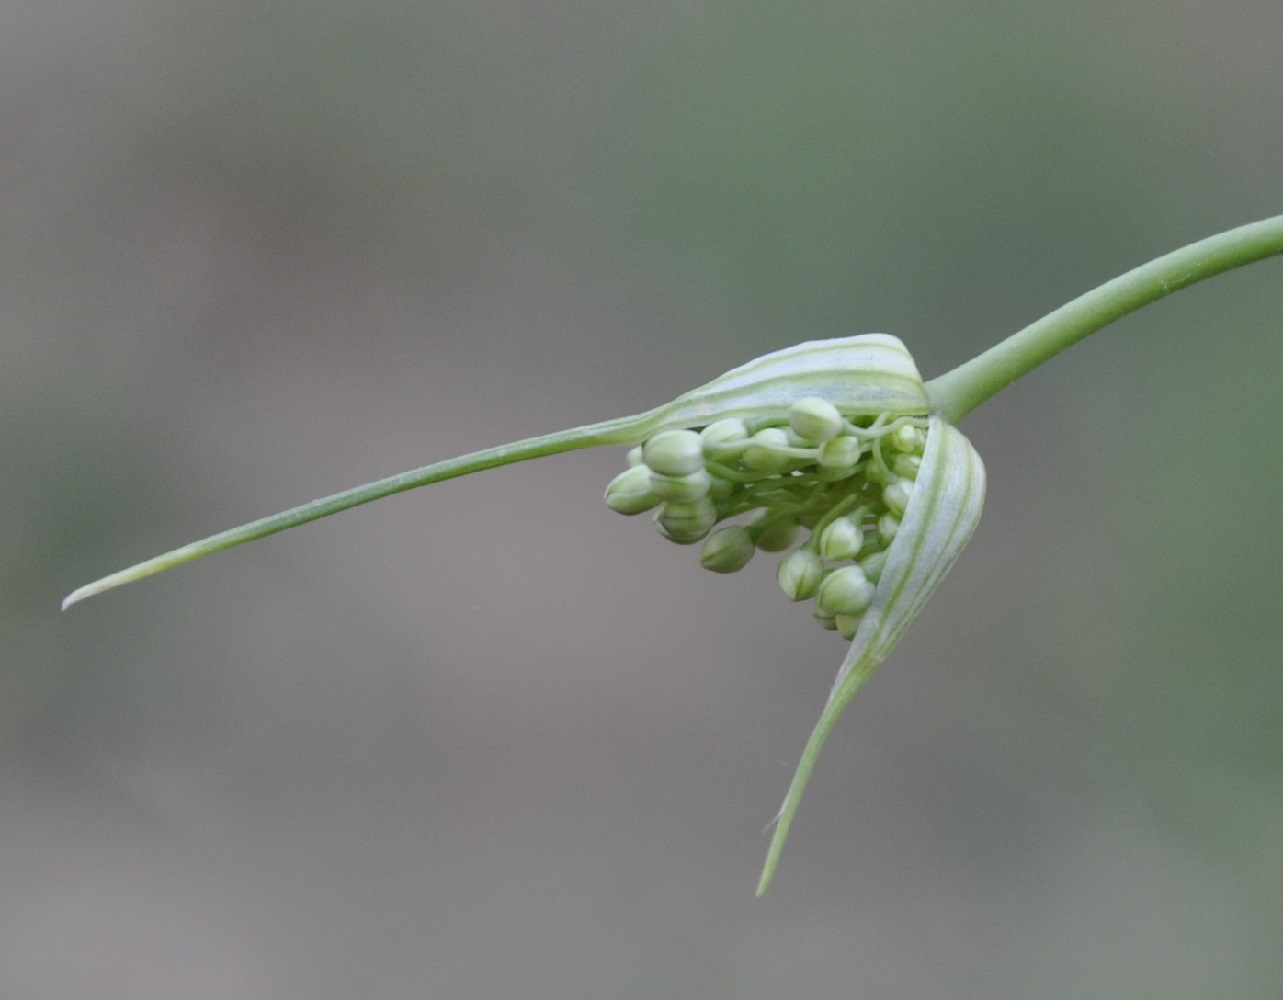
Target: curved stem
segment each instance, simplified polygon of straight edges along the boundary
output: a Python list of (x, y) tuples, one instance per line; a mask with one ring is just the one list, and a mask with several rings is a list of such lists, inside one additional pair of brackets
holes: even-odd
[(593, 446), (633, 444), (648, 435), (663, 409), (522, 440), (432, 464), (355, 487), (219, 533), (162, 554), (79, 588), (62, 600), (63, 610), (86, 598), (208, 555), (343, 511), (397, 493), (495, 467)]
[(1283, 253), (1283, 214), (1203, 239), (1136, 268), (1075, 299), (955, 369), (927, 383), (928, 395), (936, 411), (953, 424), (993, 395), (1050, 358), (1121, 317), (1168, 294), (1228, 270)]

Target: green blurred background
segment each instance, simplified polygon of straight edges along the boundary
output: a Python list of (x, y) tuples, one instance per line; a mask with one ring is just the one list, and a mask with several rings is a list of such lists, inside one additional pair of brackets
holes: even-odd
[(761, 3), (344, 3), (18, 0), (0, 7), (0, 508), (0, 996), (31, 998), (986, 998), (1277, 998), (1283, 990), (1283, 531), (1283, 268), (1272, 261), (1181, 293), (1076, 348), (977, 411), (964, 425), (991, 472), (985, 520), (951, 577), (827, 745), (771, 893), (753, 900), (765, 835), (844, 648), (779, 595), (767, 562), (726, 579), (599, 503), (623, 453), (580, 453), (410, 493), (58, 612), (58, 598), (86, 580), (186, 540), (367, 479), (516, 437), (647, 408), (758, 354), (805, 339), (884, 329), (903, 337), (930, 378), (1104, 279), (1195, 238), (1283, 210), (1283, 15), (1275, 4)]

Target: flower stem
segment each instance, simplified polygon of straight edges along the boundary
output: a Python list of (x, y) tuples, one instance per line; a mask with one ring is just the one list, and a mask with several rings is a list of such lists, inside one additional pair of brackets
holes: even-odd
[(1283, 253), (1283, 214), (1211, 236), (1158, 258), (1109, 281), (1066, 304), (955, 369), (927, 383), (928, 394), (936, 411), (953, 424), (993, 395), (1060, 352), (1116, 320), (1168, 294), (1231, 269)]

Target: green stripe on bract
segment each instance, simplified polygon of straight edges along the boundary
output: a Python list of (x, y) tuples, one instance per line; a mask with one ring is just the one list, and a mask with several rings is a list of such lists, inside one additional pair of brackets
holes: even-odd
[[(851, 653), (864, 644), (875, 659), (874, 666), (888, 655), (925, 604), (971, 536), (979, 520), (985, 492), (985, 472), (980, 458), (964, 434), (938, 417), (932, 417), (922, 466), (897, 536), (887, 553), (887, 561), (871, 611), (880, 619), (870, 623), (868, 640), (858, 633)], [(839, 687), (854, 665), (855, 655), (849, 655), (834, 684)]]
[(723, 417), (786, 419), (788, 408), (799, 399), (814, 395), (834, 403), (846, 416), (887, 414), (924, 414), (930, 409), (923, 382), (910, 354), (898, 339), (888, 334), (868, 334), (851, 337), (808, 342), (771, 353), (734, 369), (696, 389), (682, 395), (660, 410), (663, 427), (697, 427)]

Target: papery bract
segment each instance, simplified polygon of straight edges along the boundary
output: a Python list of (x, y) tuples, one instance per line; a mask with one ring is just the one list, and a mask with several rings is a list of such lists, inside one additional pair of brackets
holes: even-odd
[(851, 699), (898, 642), (970, 538), (980, 518), (986, 483), (983, 463), (965, 435), (939, 417), (931, 417), (923, 459), (901, 523), (886, 553), (874, 595), (840, 668), (826, 704), (806, 746), (777, 819), (766, 862), (757, 891), (760, 896), (769, 885), (800, 800), (822, 746)]

